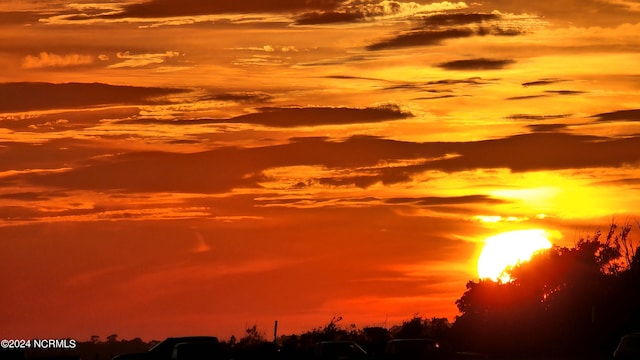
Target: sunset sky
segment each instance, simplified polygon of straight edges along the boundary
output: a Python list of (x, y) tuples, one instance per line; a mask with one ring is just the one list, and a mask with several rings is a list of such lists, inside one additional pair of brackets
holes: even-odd
[(0, 4), (0, 140), (0, 338), (71, 337), (85, 342), (92, 335), (150, 339), (181, 335), (242, 336), (245, 328), (254, 324), (270, 338), (274, 320), (279, 320), (281, 334), (297, 333), (325, 325), (336, 315), (360, 326), (391, 326), (414, 316), (454, 318), (458, 313), (454, 302), (464, 293), (466, 281), (477, 279), (477, 258), (485, 238), (509, 230), (544, 229), (555, 244), (567, 246), (614, 221), (635, 223), (640, 216), (640, 0), (495, 0), (459, 2), (353, 0), (123, 0), (119, 1), (3, 0)]

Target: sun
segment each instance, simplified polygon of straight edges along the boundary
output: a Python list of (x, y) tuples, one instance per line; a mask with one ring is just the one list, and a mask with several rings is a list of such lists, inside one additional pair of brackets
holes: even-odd
[(478, 259), (477, 273), (481, 279), (491, 279), (495, 281), (499, 280), (506, 282), (510, 280), (508, 275), (502, 273), (507, 267), (529, 260), (533, 254), (541, 250), (551, 248), (552, 245), (545, 230), (539, 229), (529, 229), (506, 232), (487, 238)]

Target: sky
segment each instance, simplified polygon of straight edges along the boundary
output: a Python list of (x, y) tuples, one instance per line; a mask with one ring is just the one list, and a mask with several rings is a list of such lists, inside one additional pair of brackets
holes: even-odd
[(456, 303), (469, 280), (477, 280), (476, 263), (485, 238), (510, 230), (544, 229), (556, 245), (568, 246), (615, 221), (634, 224), (640, 214), (640, 12), (639, 0), (478, 1), (458, 2), (351, 0), (238, 0), (231, 2), (195, 0), (95, 0), (91, 1), (5, 0), (0, 3), (0, 261), (0, 336), (4, 338), (69, 337), (85, 342), (93, 335), (150, 340), (182, 335), (240, 336), (254, 324), (269, 337), (277, 319), (281, 335), (297, 333), (326, 325), (335, 316), (361, 327), (395, 325), (414, 316), (456, 318)]

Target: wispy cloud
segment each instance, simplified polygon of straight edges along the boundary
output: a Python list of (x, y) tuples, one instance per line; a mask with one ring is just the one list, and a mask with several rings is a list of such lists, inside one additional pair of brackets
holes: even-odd
[(294, 52), (300, 51), (294, 46), (281, 46), (265, 45), (260, 47), (248, 47), (232, 48), (229, 50), (249, 51), (253, 51), (270, 53), (279, 52), (285, 53)]
[(444, 13), (427, 16), (423, 19), (426, 26), (433, 27), (464, 25), (488, 22), (500, 20), (501, 16), (495, 13)]
[(414, 198), (390, 198), (386, 200), (387, 203), (394, 204), (407, 204), (421, 206), (459, 205), (460, 204), (486, 203), (504, 203), (504, 200), (492, 198), (485, 195), (464, 195), (466, 196), (446, 197), (441, 197), (437, 196)]
[(545, 90), (545, 93), (556, 95), (579, 95), (587, 93), (585, 91), (577, 90)]
[(91, 106), (126, 105), (162, 103), (156, 98), (187, 91), (183, 89), (178, 89), (151, 87), (119, 86), (97, 83), (65, 83), (61, 84), (45, 83), (22, 82), (20, 83), (0, 83), (0, 112), (13, 112), (42, 110), (79, 108)]
[(621, 7), (632, 12), (635, 12), (640, 13), (640, 5), (637, 1), (631, 0), (599, 0), (604, 3), (610, 4), (617, 7)]
[(53, 104), (51, 111), (27, 114), (13, 113), (0, 116), (0, 124), (0, 128), (8, 129), (17, 132), (35, 133), (38, 132), (61, 132), (75, 129), (80, 130), (99, 125), (102, 120), (107, 119), (114, 119), (135, 117), (140, 114), (140, 109), (134, 106), (128, 107), (101, 108), (96, 110), (77, 109), (69, 111), (56, 111)]
[(504, 68), (516, 62), (510, 59), (497, 59), (478, 58), (474, 59), (457, 60), (441, 63), (437, 65), (437, 66), (447, 70), (495, 70)]
[(132, 54), (128, 52), (121, 52), (117, 53), (117, 58), (123, 60), (119, 62), (108, 66), (108, 68), (134, 68), (147, 66), (155, 64), (162, 64), (173, 58), (179, 57), (183, 54), (175, 51), (167, 51), (163, 53)]
[(294, 23), (297, 25), (316, 25), (338, 23), (347, 23), (385, 19), (405, 19), (421, 15), (427, 13), (443, 11), (458, 10), (467, 8), (467, 4), (463, 2), (454, 3), (446, 1), (437, 3), (421, 4), (415, 2), (393, 1), (351, 1), (346, 1), (346, 2), (334, 10), (309, 12), (299, 15)]
[(272, 95), (262, 92), (233, 92), (229, 93), (224, 93), (212, 95), (203, 99), (205, 100), (209, 99), (223, 101), (230, 101), (243, 103), (248, 102), (270, 102), (274, 98)]
[(277, 0), (267, 1), (257, 0), (222, 2), (205, 2), (198, 0), (181, 0), (178, 5), (175, 1), (169, 0), (152, 0), (147, 2), (128, 5), (124, 7), (120, 13), (113, 15), (113, 17), (166, 17), (190, 15), (198, 15), (228, 13), (249, 13), (272, 12), (285, 12), (305, 10), (310, 10), (333, 9), (340, 5), (345, 0), (311, 0), (302, 2), (297, 0)]
[(582, 95), (588, 93), (588, 92), (580, 90), (546, 90), (541, 93), (526, 95), (517, 96), (506, 98), (506, 100), (523, 100), (555, 96), (571, 96)]
[(600, 119), (598, 120), (604, 122), (613, 121), (640, 121), (640, 109), (631, 109), (629, 110), (621, 110), (599, 114), (594, 116)]
[(380, 50), (407, 47), (420, 46), (439, 45), (443, 40), (470, 37), (476, 35), (472, 29), (462, 28), (460, 29), (438, 30), (429, 31), (427, 30), (413, 31), (404, 33), (387, 40), (383, 40), (367, 46), (367, 50)]
[(342, 125), (379, 122), (409, 118), (413, 115), (396, 105), (390, 104), (375, 107), (359, 108), (335, 107), (266, 107), (258, 108), (256, 112), (225, 119), (207, 119), (162, 121), (141, 119), (137, 120), (125, 120), (121, 123), (152, 123), (176, 125), (223, 124), (240, 123), (261, 125), (280, 128), (288, 128), (308, 126), (337, 125)]
[(367, 50), (379, 50), (420, 46), (429, 46), (438, 45), (446, 40), (479, 36), (514, 36), (526, 33), (525, 27), (519, 19), (506, 19), (503, 15), (495, 13), (456, 13), (454, 14), (439, 14), (427, 16), (416, 24), (413, 29), (402, 32), (390, 38), (376, 42), (367, 46)]
[(295, 22), (296, 25), (311, 25), (326, 24), (346, 22), (348, 23), (351, 22), (361, 21), (365, 19), (365, 14), (358, 12), (342, 12), (333, 11), (329, 12), (314, 12), (305, 14), (299, 17)]
[(549, 120), (563, 118), (570, 116), (567, 114), (544, 114), (540, 115), (536, 114), (514, 114), (507, 117), (508, 119), (521, 120), (532, 120), (536, 121)]
[(79, 54), (66, 54), (62, 55), (48, 52), (41, 52), (37, 55), (29, 55), (24, 58), (22, 62), (22, 67), (26, 69), (36, 69), (52, 67), (67, 67), (89, 65), (94, 63), (95, 59), (93, 55)]
[(543, 86), (555, 84), (561, 82), (566, 81), (566, 80), (555, 78), (547, 78), (543, 79), (532, 81), (522, 83), (523, 88), (524, 87), (533, 86)]
[(527, 129), (528, 128), (535, 132), (554, 132), (561, 131), (565, 130), (568, 126), (567, 124), (531, 124), (527, 125)]

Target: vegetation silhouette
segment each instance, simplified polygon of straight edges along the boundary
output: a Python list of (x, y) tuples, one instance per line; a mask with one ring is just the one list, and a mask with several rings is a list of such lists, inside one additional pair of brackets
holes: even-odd
[(471, 281), (466, 284), (466, 292), (455, 302), (461, 314), (457, 317), (452, 330), (457, 345), (499, 356), (552, 356), (594, 358), (610, 358), (617, 342), (624, 334), (640, 330), (640, 257), (637, 243), (630, 238), (631, 224), (620, 225), (612, 224), (605, 236), (600, 232), (576, 242), (573, 248), (557, 246), (533, 256), (529, 262), (520, 264), (506, 270), (512, 281), (503, 283), (487, 280)]

